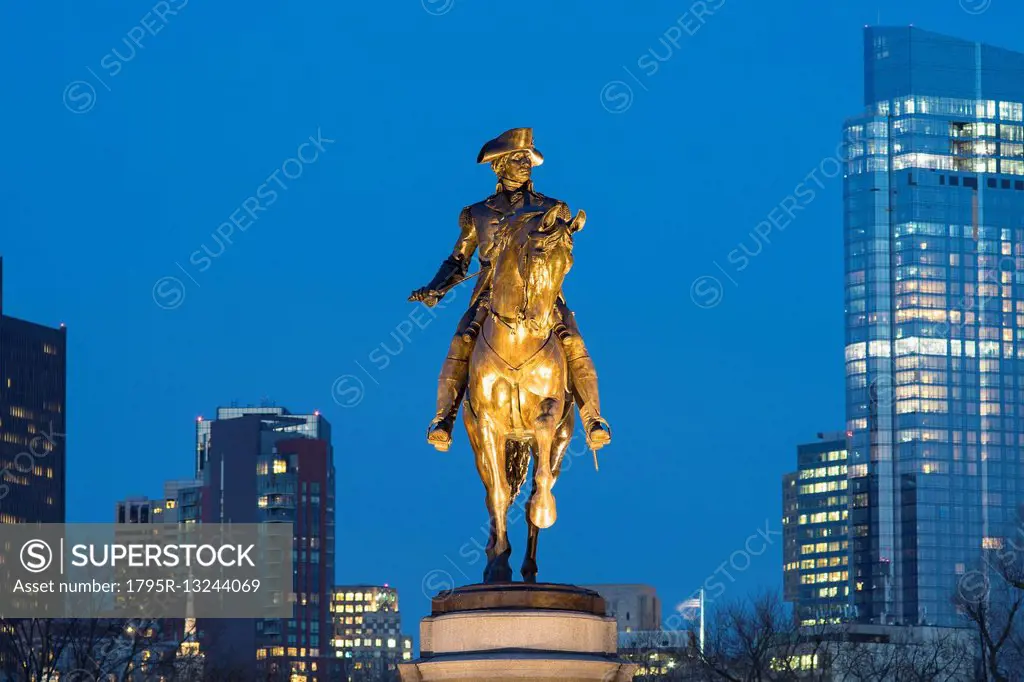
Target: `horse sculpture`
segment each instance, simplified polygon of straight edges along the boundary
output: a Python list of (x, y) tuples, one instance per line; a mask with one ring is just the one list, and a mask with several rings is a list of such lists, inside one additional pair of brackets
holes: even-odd
[(557, 518), (553, 488), (573, 432), (574, 421), (566, 358), (555, 330), (560, 320), (555, 307), (566, 275), (572, 264), (573, 234), (583, 228), (587, 216), (581, 210), (569, 223), (558, 216), (564, 205), (546, 210), (528, 207), (509, 217), (498, 233), (487, 314), (469, 362), (469, 379), (463, 416), (481, 479), (485, 485), (490, 527), (484, 583), (509, 582), (513, 579), (509, 561), (511, 549), (507, 533), (507, 512), (525, 482), (532, 454), (534, 467), (533, 484), (526, 511), (528, 527), (527, 551), (521, 571), (524, 582), (537, 582), (536, 550), (539, 530), (550, 527)]

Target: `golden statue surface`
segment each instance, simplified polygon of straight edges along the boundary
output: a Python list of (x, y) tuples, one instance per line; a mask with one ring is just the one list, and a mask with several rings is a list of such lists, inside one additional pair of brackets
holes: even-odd
[(534, 467), (533, 486), (527, 506), (528, 544), (521, 572), (525, 582), (536, 582), (537, 532), (554, 524), (556, 511), (552, 490), (574, 429), (574, 401), (579, 407), (587, 444), (595, 451), (611, 442), (611, 429), (601, 414), (596, 372), (573, 315), (562, 297), (562, 283), (572, 264), (573, 236), (585, 225), (586, 215), (582, 210), (573, 218), (566, 204), (534, 191), (531, 170), (545, 160), (533, 143), (532, 129), (517, 127), (486, 143), (477, 158), (478, 163), (489, 162), (499, 181), (494, 194), (461, 210), (456, 246), (429, 284), (411, 293), (410, 299), (433, 307), (454, 285), (465, 279), (473, 253), (477, 252), (481, 270), (468, 307), (458, 325), (439, 376), (436, 413), (428, 428), (427, 441), (442, 452), (450, 448), (454, 423), (461, 403), (465, 400), (463, 417), (484, 486), (491, 523), (484, 582), (510, 582), (512, 575), (507, 527), (507, 512), (525, 482), (532, 454)]

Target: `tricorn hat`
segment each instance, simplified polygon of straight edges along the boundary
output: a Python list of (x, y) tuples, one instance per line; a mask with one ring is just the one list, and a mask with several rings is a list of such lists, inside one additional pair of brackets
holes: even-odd
[(543, 164), (543, 156), (538, 150), (534, 148), (532, 128), (513, 128), (484, 144), (478, 156), (477, 163), (486, 163), (506, 154), (518, 151), (529, 151), (534, 167)]

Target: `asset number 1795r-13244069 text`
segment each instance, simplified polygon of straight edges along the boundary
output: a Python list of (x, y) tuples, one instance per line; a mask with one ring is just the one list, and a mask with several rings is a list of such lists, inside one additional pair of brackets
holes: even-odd
[(127, 592), (133, 593), (156, 592), (208, 593), (217, 592), (249, 593), (258, 591), (260, 584), (259, 579), (219, 579), (215, 580), (207, 579), (132, 579), (127, 582)]

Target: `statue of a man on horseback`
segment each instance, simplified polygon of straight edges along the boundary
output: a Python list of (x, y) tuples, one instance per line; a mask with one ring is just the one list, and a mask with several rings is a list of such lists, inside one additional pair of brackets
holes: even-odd
[(456, 414), (465, 397), (464, 420), (487, 496), (487, 507), (491, 519), (484, 582), (512, 581), (507, 524), (508, 510), (525, 482), (532, 458), (534, 476), (527, 506), (528, 544), (521, 572), (526, 582), (536, 582), (538, 530), (552, 526), (557, 516), (552, 490), (574, 428), (573, 402), (578, 404), (588, 445), (595, 451), (610, 442), (611, 430), (601, 415), (596, 373), (573, 316), (562, 296), (562, 281), (572, 265), (573, 235), (584, 227), (586, 216), (582, 210), (573, 219), (566, 204), (535, 192), (529, 175), (544, 159), (534, 147), (531, 128), (512, 129), (484, 145), (477, 162), (490, 162), (499, 181), (495, 194), (462, 210), (459, 218), (460, 234), (455, 247), (429, 285), (413, 292), (409, 299), (434, 306), (453, 285), (464, 279), (473, 253), (478, 251), (481, 270), (468, 309), (460, 321), (439, 377), (436, 414), (427, 432), (428, 442), (443, 452), (450, 447)]
[[(453, 250), (428, 285), (413, 292), (409, 299), (434, 306), (455, 282), (466, 276), (473, 254), (477, 250), (481, 269), (468, 309), (458, 324), (439, 376), (436, 413), (428, 428), (427, 441), (443, 453), (450, 447), (453, 429), (468, 377), (468, 361), (473, 349), (492, 286), (491, 265), (496, 257), (494, 235), (505, 219), (524, 207), (550, 208), (565, 204), (535, 191), (531, 179), (532, 168), (543, 163), (543, 155), (534, 147), (532, 128), (515, 128), (484, 144), (478, 156), (477, 163), (489, 162), (498, 179), (495, 193), (484, 200), (464, 208), (459, 217), (460, 233)], [(567, 357), (573, 395), (579, 408), (588, 445), (595, 451), (611, 441), (611, 429), (601, 414), (596, 371), (573, 315), (560, 294), (557, 304), (559, 322), (557, 330)], [(565, 221), (571, 217), (566, 206), (560, 215)]]

